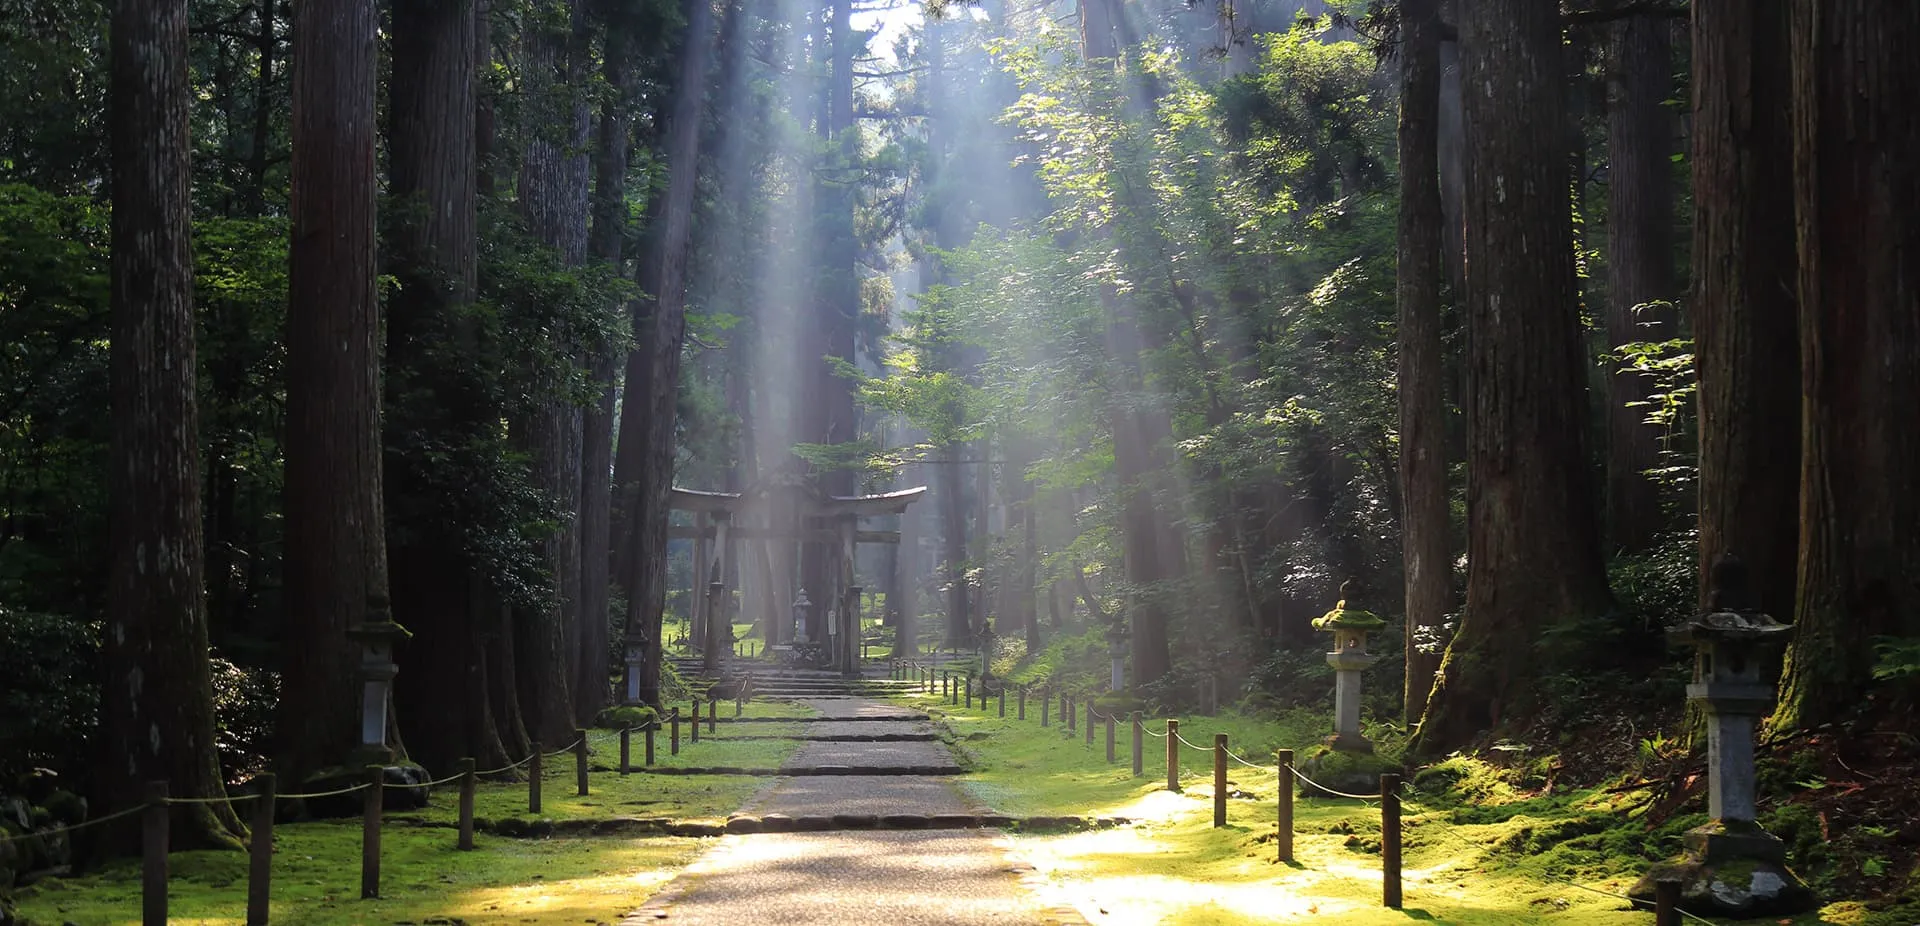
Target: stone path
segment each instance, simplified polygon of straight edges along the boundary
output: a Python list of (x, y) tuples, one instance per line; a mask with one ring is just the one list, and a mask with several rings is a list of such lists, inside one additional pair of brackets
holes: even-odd
[[(1085, 922), (1070, 910), (1044, 909), (1020, 882), (1032, 869), (1007, 858), (1001, 833), (987, 830), (889, 831), (729, 835), (645, 906), (621, 921), (622, 926), (660, 923), (699, 926), (836, 926), (843, 924), (953, 924), (957, 926), (1060, 926)], [(986, 813), (950, 779), (920, 775), (865, 775), (857, 777), (785, 777), (759, 796), (745, 812), (789, 815)], [(954, 764), (950, 751), (940, 742), (815, 742), (805, 743), (786, 767), (837, 765), (889, 769)], [(906, 712), (885, 703), (852, 698), (802, 702), (832, 717), (885, 717)], [(926, 721), (809, 724), (824, 728), (883, 726), (903, 732), (931, 731)]]

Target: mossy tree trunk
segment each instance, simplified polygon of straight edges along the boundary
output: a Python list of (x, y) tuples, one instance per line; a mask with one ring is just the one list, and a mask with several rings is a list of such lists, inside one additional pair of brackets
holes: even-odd
[(1468, 596), (1466, 613), (1445, 657), (1413, 748), (1424, 755), (1451, 752), (1530, 709), (1529, 696), (1540, 669), (1536, 649), (1543, 626), (1597, 618), (1609, 605), (1582, 431), (1589, 414), (1573, 261), (1560, 22), (1556, 7), (1527, 0), (1484, 0), (1464, 6), (1461, 27), (1467, 154), (1466, 227), (1469, 348)]
[(1777, 725), (1800, 729), (1844, 718), (1867, 704), (1876, 637), (1920, 635), (1920, 447), (1913, 400), (1920, 392), (1920, 234), (1920, 137), (1920, 72), (1911, 59), (1920, 37), (1920, 4), (1854, 0), (1796, 0), (1792, 8), (1794, 183), (1797, 209), (1803, 417), (1797, 627), (1786, 657)]

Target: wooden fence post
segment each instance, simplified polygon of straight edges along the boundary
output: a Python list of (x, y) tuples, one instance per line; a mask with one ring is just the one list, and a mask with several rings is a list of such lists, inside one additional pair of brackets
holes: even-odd
[(655, 762), (655, 740), (660, 718), (656, 715), (647, 720), (644, 730), (644, 764), (650, 768)]
[(146, 806), (143, 815), (142, 917), (143, 926), (166, 926), (168, 918), (168, 898), (167, 894), (169, 833), (168, 781), (154, 781), (148, 783), (146, 789)]
[(717, 722), (718, 700), (709, 700), (708, 711), (708, 733), (712, 734), (717, 732)]
[(700, 739), (700, 724), (701, 716), (700, 701), (699, 697), (693, 697), (692, 702), (690, 733), (690, 743), (698, 743)]
[(679, 752), (680, 740), (680, 717), (677, 706), (670, 710), (670, 755), (677, 756)]
[(265, 926), (269, 921), (269, 903), (271, 891), (271, 865), (273, 848), (277, 779), (274, 773), (266, 772), (255, 776), (256, 800), (249, 850), (249, 872), (246, 915), (247, 926)]
[(1076, 713), (1073, 698), (1064, 692), (1061, 696), (1060, 713), (1065, 723), (1067, 731), (1072, 734), (1076, 729)]
[(363, 805), (363, 830), (361, 892), (361, 899), (378, 899), (380, 890), (380, 855), (381, 823), (384, 789), (384, 767), (377, 765), (369, 765), (366, 770), (368, 788)]
[(1396, 774), (1383, 774), (1380, 779), (1382, 803), (1383, 905), (1394, 910), (1402, 907), (1401, 811), (1399, 791), (1400, 776)]
[(1116, 719), (1112, 716), (1107, 716), (1105, 722), (1105, 733), (1106, 755), (1109, 764), (1113, 764), (1117, 761), (1116, 750)]
[(964, 684), (965, 706), (970, 710), (973, 706), (973, 682), (974, 674), (970, 671), (966, 674)]
[(541, 793), (543, 753), (542, 744), (537, 740), (530, 743), (532, 754), (528, 762), (529, 774), (529, 813), (537, 814), (541, 812)]
[(1167, 719), (1166, 762), (1167, 790), (1177, 793), (1181, 791), (1179, 779), (1179, 758), (1178, 749), (1179, 745), (1178, 728), (1179, 722), (1175, 719)]
[(1090, 746), (1094, 743), (1095, 729), (1095, 711), (1092, 701), (1087, 703), (1085, 711), (1085, 745)]
[(619, 732), (619, 774), (625, 775), (630, 773), (630, 727), (623, 727)]
[(1681, 894), (1681, 882), (1675, 879), (1663, 878), (1655, 883), (1655, 911), (1656, 917), (1655, 926), (1681, 926), (1681, 918), (1678, 906)]
[(1144, 777), (1143, 752), (1143, 742), (1144, 732), (1142, 714), (1139, 710), (1131, 713), (1132, 740), (1131, 744), (1132, 776), (1137, 777)]
[(459, 816), (457, 848), (462, 851), (471, 851), (474, 847), (474, 801), (477, 784), (475, 758), (462, 758), (459, 765), (461, 773), (459, 799)]
[(1214, 738), (1213, 759), (1214, 792), (1213, 799), (1213, 827), (1222, 829), (1227, 823), (1227, 802), (1228, 782), (1227, 767), (1228, 735), (1224, 733), (1216, 733)]
[(1004, 719), (1006, 715), (1006, 684), (1003, 680), (999, 686), (997, 703), (998, 709), (998, 717)]
[(1018, 689), (1017, 704), (1017, 719), (1023, 721), (1026, 719), (1026, 708), (1028, 693), (1028, 689), (1026, 685), (1022, 684)]
[(577, 738), (575, 749), (576, 782), (577, 796), (589, 796), (588, 757), (587, 735), (585, 730), (576, 730)]
[(1289, 863), (1294, 862), (1293, 845), (1294, 829), (1293, 818), (1295, 789), (1292, 770), (1295, 753), (1290, 749), (1276, 750), (1276, 764), (1278, 773), (1277, 814), (1277, 832), (1276, 841), (1278, 862)]
[(1052, 699), (1051, 692), (1043, 690), (1041, 701), (1041, 713), (1040, 724), (1043, 729), (1049, 726), (1049, 712)]

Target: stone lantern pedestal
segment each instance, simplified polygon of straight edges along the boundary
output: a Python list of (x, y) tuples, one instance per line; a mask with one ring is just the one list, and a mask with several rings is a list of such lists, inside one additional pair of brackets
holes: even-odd
[(1707, 771), (1710, 821), (1683, 836), (1684, 853), (1681, 858), (1655, 866), (1629, 893), (1636, 899), (1651, 899), (1659, 881), (1679, 881), (1682, 907), (1692, 913), (1738, 917), (1783, 916), (1812, 910), (1818, 905), (1810, 889), (1785, 866), (1785, 845), (1757, 824), (1754, 745), (1756, 725), (1773, 704), (1774, 685), (1759, 675), (1765, 652), (1783, 643), (1791, 627), (1746, 606), (1745, 569), (1729, 557), (1714, 566), (1711, 602), (1708, 610), (1668, 629), (1668, 638), (1695, 650), (1694, 680), (1688, 687), (1688, 701), (1706, 716), (1709, 754)]

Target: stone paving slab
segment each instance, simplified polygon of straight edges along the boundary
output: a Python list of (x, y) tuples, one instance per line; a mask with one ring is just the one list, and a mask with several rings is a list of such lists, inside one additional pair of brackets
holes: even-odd
[(926, 718), (924, 712), (888, 704), (865, 698), (795, 698), (794, 702), (814, 709), (825, 717), (834, 719), (863, 718), (909, 720)]
[(901, 721), (883, 720), (859, 722), (840, 720), (808, 724), (800, 734), (809, 738), (848, 735), (910, 734), (931, 734), (934, 728), (925, 721)]
[(807, 741), (782, 764), (787, 768), (833, 766), (846, 766), (872, 768), (925, 767), (950, 767), (956, 764), (952, 753), (943, 743), (921, 741), (846, 742)]
[(921, 776), (873, 777), (816, 776), (787, 778), (756, 801), (755, 813), (779, 813), (795, 816), (807, 815), (916, 813), (924, 815), (979, 812), (984, 810), (947, 779)]
[(888, 924), (892, 926), (1046, 926), (1064, 921), (1057, 912), (1042, 910), (1021, 884), (1022, 866), (1009, 862), (991, 832), (955, 831), (831, 833), (730, 836), (670, 888), (620, 923), (625, 926), (659, 923), (704, 926), (839, 926), (846, 924)]

